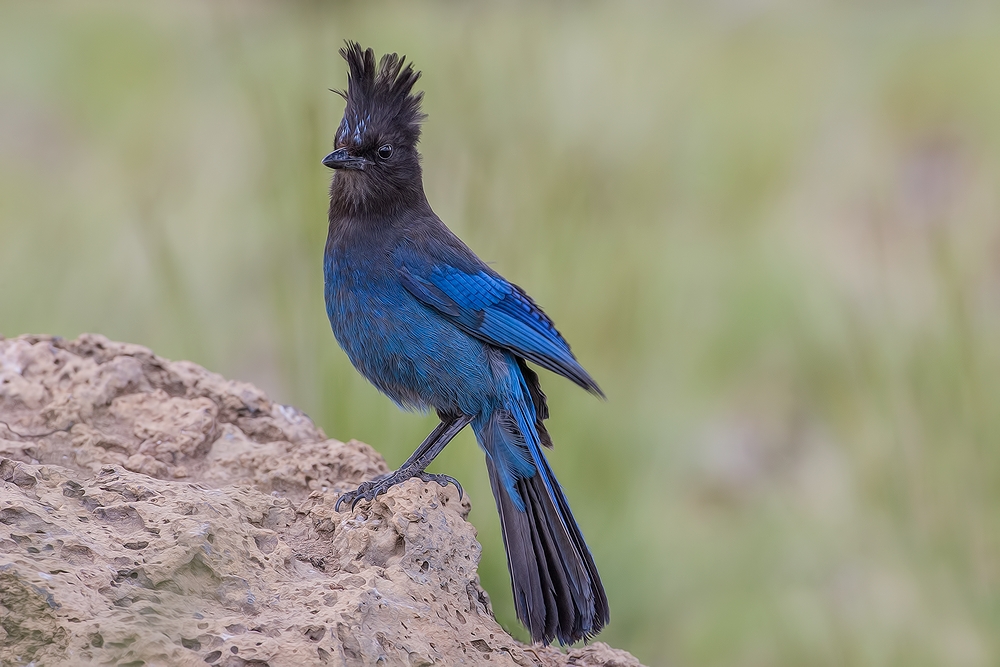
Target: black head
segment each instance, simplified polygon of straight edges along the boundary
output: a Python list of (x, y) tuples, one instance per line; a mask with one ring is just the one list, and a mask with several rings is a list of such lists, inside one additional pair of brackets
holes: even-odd
[(422, 198), (422, 188), (417, 145), (420, 134), (420, 124), (425, 117), (420, 108), (423, 93), (411, 91), (421, 74), (396, 53), (384, 55), (377, 65), (373, 49), (362, 49), (358, 43), (349, 41), (339, 52), (350, 66), (347, 92), (336, 91), (347, 101), (344, 117), (335, 137), (335, 150), (324, 158), (323, 164), (336, 170), (331, 187), (331, 204), (341, 203), (351, 208), (383, 207), (387, 204), (409, 198), (417, 191)]

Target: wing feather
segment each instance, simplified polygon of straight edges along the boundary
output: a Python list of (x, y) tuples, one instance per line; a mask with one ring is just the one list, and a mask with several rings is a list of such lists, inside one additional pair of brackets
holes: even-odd
[(555, 327), (551, 320), (523, 290), (494, 273), (484, 270), (472, 273), (447, 265), (434, 265), (423, 273), (403, 263), (399, 267), (400, 283), (414, 296), (426, 305), (436, 310), (471, 335), (491, 344), (509, 350), (542, 367), (564, 376), (591, 392), (604, 396), (597, 384), (576, 360), (568, 344)]

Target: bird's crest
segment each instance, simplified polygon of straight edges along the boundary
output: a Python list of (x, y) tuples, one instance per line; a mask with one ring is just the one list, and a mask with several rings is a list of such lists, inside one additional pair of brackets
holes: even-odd
[(365, 143), (370, 129), (374, 128), (379, 132), (389, 131), (414, 145), (419, 138), (420, 124), (426, 116), (421, 111), (422, 92), (413, 93), (412, 88), (421, 75), (404, 58), (394, 53), (384, 55), (377, 65), (372, 48), (364, 49), (356, 42), (349, 41), (339, 52), (349, 65), (348, 87), (346, 91), (335, 91), (347, 101), (344, 118), (337, 134), (337, 144), (349, 142), (359, 145)]

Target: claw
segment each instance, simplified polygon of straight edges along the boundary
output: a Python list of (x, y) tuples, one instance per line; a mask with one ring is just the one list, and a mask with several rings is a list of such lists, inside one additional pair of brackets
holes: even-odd
[(364, 499), (371, 500), (371, 498), (366, 498), (364, 494), (359, 494), (352, 500), (351, 507), (351, 511), (353, 512), (359, 502)]
[(442, 474), (420, 473), (417, 477), (426, 482), (437, 482), (440, 486), (445, 487), (449, 484), (454, 484), (459, 494), (459, 501), (464, 497), (464, 492), (460, 483), (454, 478), (450, 476)]
[(338, 499), (335, 504), (335, 512), (340, 512), (340, 507), (344, 500), (351, 494), (350, 492), (341, 495)]
[(363, 482), (356, 490), (345, 493), (339, 497), (335, 505), (335, 511), (340, 512), (341, 505), (346, 501), (350, 501), (351, 505), (351, 511), (353, 512), (357, 505), (362, 500), (372, 500), (379, 494), (376, 488), (375, 482), (376, 480)]
[(349, 500), (351, 504), (350, 508), (352, 513), (360, 501), (364, 500), (371, 501), (389, 490), (393, 486), (414, 477), (426, 482), (435, 482), (445, 488), (449, 483), (455, 485), (461, 501), (464, 495), (463, 488), (456, 479), (447, 475), (412, 471), (397, 471), (390, 475), (384, 475), (374, 480), (363, 482), (356, 490), (345, 493), (339, 497), (335, 504), (335, 511), (339, 513), (342, 504)]

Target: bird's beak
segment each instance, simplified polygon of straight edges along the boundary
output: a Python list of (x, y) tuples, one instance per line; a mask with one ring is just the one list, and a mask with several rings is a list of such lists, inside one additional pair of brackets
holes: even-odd
[(325, 157), (322, 162), (327, 168), (337, 169), (363, 170), (368, 162), (367, 160), (361, 157), (355, 157), (350, 155), (346, 147), (336, 150)]

